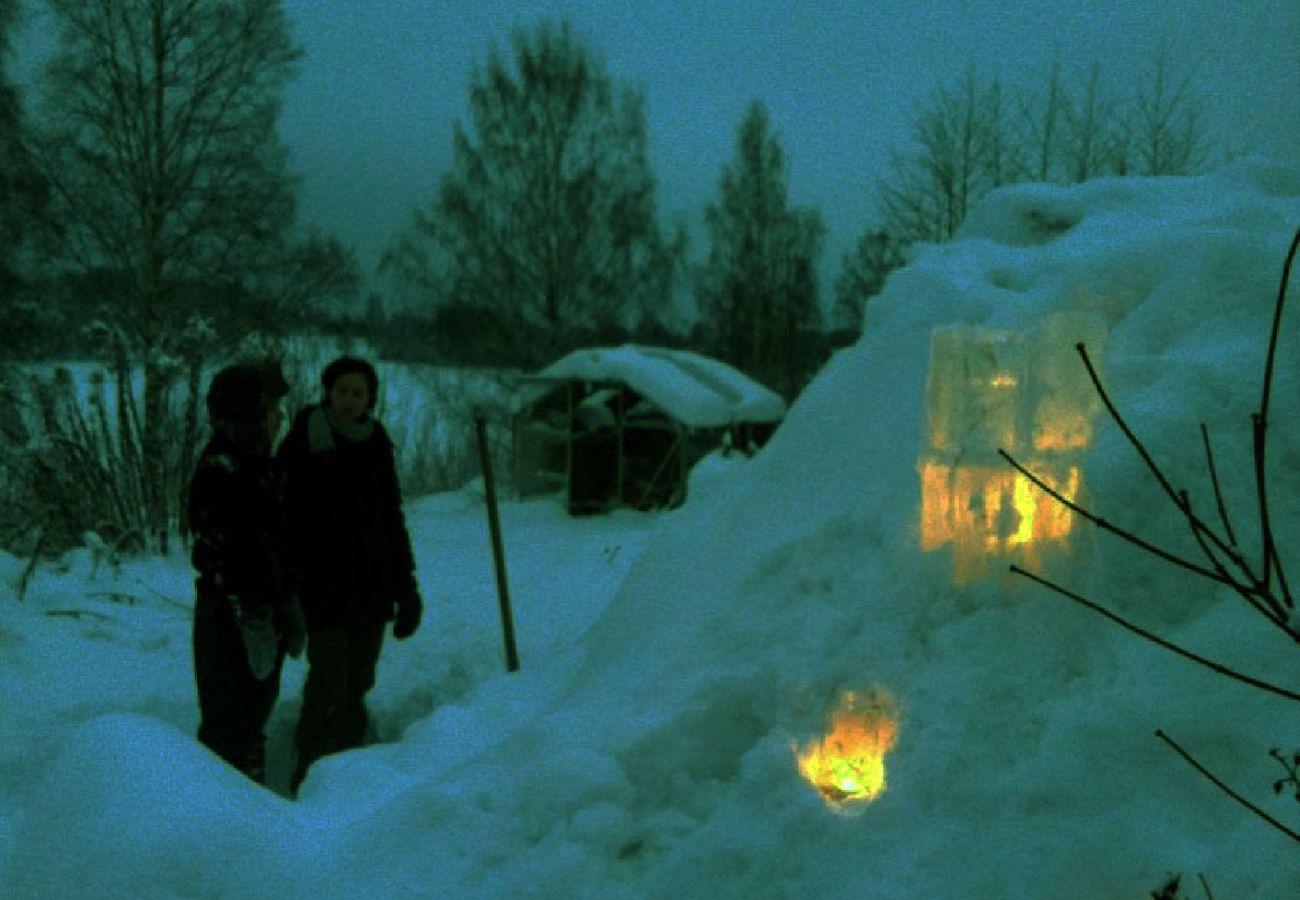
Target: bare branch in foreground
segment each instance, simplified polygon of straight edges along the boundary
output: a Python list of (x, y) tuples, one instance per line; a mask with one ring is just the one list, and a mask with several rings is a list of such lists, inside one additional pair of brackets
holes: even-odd
[(1288, 610), (1294, 609), (1294, 602), (1276, 546), (1269, 511), (1266, 477), (1266, 463), (1265, 440), (1277, 346), (1292, 266), (1300, 246), (1300, 229), (1296, 230), (1284, 262), (1270, 335), (1264, 371), (1260, 408), (1255, 420), (1255, 458), (1256, 480), (1264, 563), (1263, 581), (1266, 586), (1270, 584), (1272, 575), (1276, 573), (1282, 592), (1283, 602)]
[(1293, 840), (1300, 842), (1300, 833), (1291, 829), (1232, 789), (1171, 738), (1162, 729), (1155, 732), (1156, 737), (1163, 741), (1181, 756), (1201, 774), (1217, 787), (1256, 815)]
[(1244, 560), (1229, 543), (1217, 534), (1195, 513), (1185, 492), (1177, 491), (1141, 441), (1125, 421), (1104, 387), (1084, 344), (1080, 343), (1076, 346), (1095, 389), (1111, 417), (1147, 466), (1150, 472), (1186, 519), (1194, 532), (1200, 532), (1223, 553), (1235, 562), (1251, 578), (1252, 582), (1256, 581)]
[(1226, 509), (1209, 436), (1208, 427), (1202, 422), (1200, 428), (1202, 436), (1208, 470), (1220, 518), (1226, 533), (1229, 543), (1235, 547), (1237, 543), (1234, 531), (1231, 525)]
[(1014, 573), (1028, 578), (1102, 615), (1129, 631), (1178, 655), (1229, 678), (1300, 703), (1300, 693), (1273, 684), (1238, 672), (1230, 668), (1201, 656), (1167, 640), (1133, 623), (1100, 605), (1051, 581), (1012, 564), (1009, 569)]
[[(1259, 613), (1289, 635), (1300, 640), (1288, 627), (1286, 615), (1279, 610), (1278, 601), (1261, 592), (1262, 587), (1249, 570), (1244, 571), (1251, 584), (1243, 584), (1230, 575), (1209, 546), (1202, 531), (1193, 528), (1193, 533), (1206, 556), (1214, 565), (1214, 570), (1204, 567), (1170, 552), (1112, 523), (1065, 497), (1003, 450), (997, 452), (1015, 469), (1056, 502), (1100, 528), (1169, 563), (1207, 579), (1231, 588), (1241, 596)], [(1232, 560), (1242, 566), (1244, 561), (1236, 554)]]

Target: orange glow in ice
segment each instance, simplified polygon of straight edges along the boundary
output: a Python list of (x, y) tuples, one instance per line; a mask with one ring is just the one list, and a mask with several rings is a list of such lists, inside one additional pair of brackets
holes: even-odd
[(1093, 421), (1100, 405), (1084, 370), (1071, 356), (1078, 336), (1087, 337), (1094, 348), (1104, 342), (1104, 323), (1060, 315), (1046, 319), (1037, 330), (1015, 331), (953, 326), (938, 328), (932, 333), (925, 422), (917, 468), (921, 483), (920, 545), (925, 551), (952, 548), (955, 582), (966, 583), (1004, 568), (1008, 557), (1033, 568), (1041, 564), (1048, 552), (1067, 547), (1074, 523), (1074, 513), (1001, 458), (999, 450), (1007, 452), (1036, 477), (1071, 503), (1080, 501), (1083, 457), (1093, 442)]
[(892, 698), (882, 690), (872, 690), (863, 695), (845, 691), (838, 709), (833, 714), (826, 735), (795, 751), (800, 773), (833, 806), (841, 808), (849, 804), (867, 803), (875, 799), (886, 789), (885, 756), (896, 744), (898, 732), (897, 712)]
[[(932, 551), (947, 543), (953, 544), (957, 583), (964, 583), (983, 573), (986, 568), (980, 557), (1019, 550), (1031, 558), (1038, 548), (1031, 545), (1066, 541), (1073, 525), (1074, 514), (1012, 468), (926, 464), (921, 467), (922, 493), (921, 548)], [(1029, 465), (1031, 471), (1067, 499), (1074, 500), (1079, 492), (1080, 474), (1078, 467), (1069, 467), (1059, 474), (1046, 471), (1042, 465)]]
[(1092, 442), (1092, 417), (1089, 411), (1065, 403), (1058, 399), (1051, 399), (1042, 401), (1037, 411), (1033, 431), (1033, 447), (1035, 451), (1064, 452), (1084, 449)]

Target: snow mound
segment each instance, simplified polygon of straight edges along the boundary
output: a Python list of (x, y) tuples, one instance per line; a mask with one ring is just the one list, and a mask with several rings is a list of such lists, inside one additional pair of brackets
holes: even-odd
[[(1177, 660), (1061, 597), (1004, 573), (957, 585), (948, 550), (921, 550), (919, 458), (931, 337), (936, 328), (1033, 329), (1054, 313), (1077, 313), (1105, 324), (1104, 383), (1161, 465), (1204, 508), (1209, 496), (1198, 423), (1209, 426), (1230, 515), (1248, 558), (1258, 558), (1249, 428), (1283, 255), (1300, 220), (1300, 173), (1250, 159), (1205, 177), (1107, 180), (1066, 188), (1021, 186), (992, 194), (955, 242), (922, 248), (869, 305), (863, 338), (828, 362), (760, 454), (716, 480), (717, 459), (700, 473), (706, 500), (667, 514), (626, 571), (617, 594), (579, 638), (449, 701), (409, 726), (401, 743), (341, 757), (315, 771), (296, 807), (247, 787), (174, 730), (134, 716), (97, 718), (69, 735), (38, 787), (47, 804), (27, 803), (4, 832), (21, 897), (104, 884), (93, 896), (683, 898), (1056, 898), (1145, 896), (1175, 872), (1206, 875), (1217, 896), (1300, 897), (1300, 871), (1290, 842), (1216, 791), (1152, 736), (1161, 727), (1277, 817), (1294, 822), (1295, 800), (1268, 791), (1279, 773), (1266, 748), (1292, 745), (1294, 707)], [(1295, 644), (1261, 625), (1236, 597), (1087, 529), (1046, 570), (1074, 589), (1197, 651), (1262, 678), (1294, 687)], [(888, 691), (899, 712), (884, 794), (853, 816), (835, 810), (799, 775), (794, 750), (818, 736), (843, 692)], [(1198, 554), (1168, 501), (1117, 429), (1102, 422), (1082, 466), (1087, 505), (1179, 554)], [(1269, 440), (1272, 512), (1288, 553), (1300, 533), (1300, 422), (1280, 412), (1300, 405), (1300, 333), (1292, 307), (1283, 332)], [(579, 604), (585, 585), (573, 583), (553, 595)]]
[[(1155, 888), (1167, 871), (1204, 871), (1223, 888), (1283, 897), (1300, 891), (1300, 871), (1283, 867), (1284, 840), (1210, 788), (1151, 736), (1161, 726), (1266, 794), (1271, 780), (1264, 751), (1281, 740), (1278, 702), (1192, 669), (1061, 599), (1008, 576), (958, 588), (943, 554), (919, 551), (917, 458), (931, 330), (940, 326), (1031, 329), (1053, 312), (1083, 313), (1103, 321), (1109, 333), (1105, 376), (1169, 470), (1206, 497), (1197, 423), (1208, 422), (1224, 470), (1244, 474), (1230, 500), (1237, 523), (1251, 521), (1249, 427), (1282, 259), (1300, 212), (1289, 175), (1261, 164), (1242, 164), (1219, 175), (1167, 180), (1116, 179), (1069, 188), (1017, 187), (994, 194), (957, 241), (923, 249), (872, 304), (863, 340), (831, 360), (724, 503), (688, 510), (643, 553), (614, 601), (582, 642), (587, 657), (562, 700), (526, 734), (536, 746), (612, 762), (627, 806), (640, 812), (636, 840), (620, 848), (584, 846), (599, 881), (645, 897), (700, 893), (736, 897), (1121, 896)], [(1085, 533), (1060, 571), (1072, 586), (1210, 654), (1284, 681), (1294, 665), (1293, 647), (1209, 586)], [(790, 746), (817, 732), (839, 694), (876, 686), (894, 693), (903, 715), (887, 793), (858, 818), (835, 816), (795, 771)], [(1196, 548), (1116, 428), (1104, 426), (1085, 468), (1092, 503), (1189, 556)], [(587, 808), (567, 798), (537, 840), (560, 839)], [(1300, 428), (1275, 421), (1274, 452), (1294, 462)], [(1275, 497), (1297, 496), (1300, 468), (1277, 465)], [(502, 883), (527, 884), (537, 873), (508, 861), (493, 870)], [(1295, 379), (1286, 377), (1276, 410), (1300, 402)], [(556, 897), (576, 887), (557, 876), (543, 891)], [(1284, 349), (1294, 370), (1300, 347), (1292, 328)], [(579, 777), (562, 796), (573, 799), (594, 783)], [(1279, 521), (1293, 524), (1300, 510), (1289, 503)], [(522, 811), (509, 803), (503, 821)]]
[(74, 729), (44, 774), (38, 789), (46, 801), (39, 819), (28, 822), (16, 844), (16, 859), (23, 861), (7, 878), (6, 896), (65, 896), (118, 898), (191, 896), (195, 885), (227, 885), (217, 894), (234, 897), (233, 885), (243, 885), (249, 897), (272, 895), (264, 886), (288, 877), (286, 847), (304, 837), (303, 827), (291, 804), (257, 787), (198, 746), (191, 737), (157, 721), (139, 715), (119, 714), (96, 717)]

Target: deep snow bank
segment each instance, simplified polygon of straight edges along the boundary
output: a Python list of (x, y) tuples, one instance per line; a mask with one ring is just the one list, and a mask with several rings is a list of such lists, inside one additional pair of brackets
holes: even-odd
[[(593, 752), (618, 774), (616, 805), (632, 815), (631, 836), (619, 850), (585, 844), (567, 830), (587, 809), (580, 778), (556, 805), (546, 836), (593, 860), (603, 881), (657, 897), (702, 890), (726, 896), (1119, 896), (1153, 889), (1166, 871), (1203, 871), (1226, 890), (1277, 897), (1300, 892), (1300, 875), (1282, 839), (1204, 783), (1151, 737), (1162, 726), (1269, 803), (1267, 747), (1291, 739), (1290, 706), (1191, 668), (1054, 596), (1005, 578), (954, 588), (944, 555), (918, 552), (916, 460), (931, 328), (956, 322), (1004, 328), (1030, 327), (1051, 312), (1087, 312), (1107, 326), (1106, 382), (1168, 470), (1204, 502), (1208, 497), (1197, 424), (1208, 422), (1239, 527), (1253, 521), (1248, 434), (1283, 254), (1300, 217), (1300, 176), (1268, 163), (1248, 161), (1209, 177), (1159, 180), (1117, 179), (1070, 188), (1022, 186), (993, 195), (954, 243), (923, 250), (868, 307), (866, 335), (831, 363), (799, 402), (740, 490), (718, 509), (694, 510), (645, 553), (587, 642), (585, 667), (551, 715), (577, 728), (540, 721), (531, 736), (554, 753)], [(1242, 612), (1238, 601), (1115, 543), (1084, 533), (1066, 570), (1070, 585), (1204, 651), (1285, 683), (1296, 659), (1290, 642)], [(815, 731), (838, 691), (877, 684), (894, 692), (904, 713), (886, 796), (852, 820), (831, 815), (794, 773), (789, 742)], [(1096, 508), (1185, 553), (1196, 551), (1117, 429), (1103, 426), (1087, 462), (1088, 497)], [(1296, 406), (1300, 343), (1293, 306), (1284, 335), (1270, 442), (1280, 531), (1300, 538), (1296, 505), (1300, 430), (1282, 411)], [(524, 883), (526, 867), (511, 860), (493, 873), (505, 883)], [(555, 872), (554, 895), (581, 888)]]
[[(639, 559), (615, 601), (581, 644), (586, 658), (561, 695), (513, 739), (357, 826), (356, 832), (451, 837), (460, 866), (438, 870), (465, 891), (492, 896), (530, 885), (541, 896), (1043, 897), (1120, 896), (1154, 889), (1168, 871), (1204, 872), (1227, 891), (1280, 897), (1300, 890), (1300, 871), (1282, 866), (1290, 848), (1191, 773), (1151, 736), (1161, 726), (1265, 796), (1272, 776), (1264, 749), (1291, 736), (1276, 724), (1290, 708), (1186, 666), (1051, 595), (1003, 577), (954, 588), (946, 558), (918, 551), (916, 462), (931, 328), (956, 322), (1004, 328), (1032, 326), (1050, 311), (1088, 312), (1107, 326), (1106, 380), (1170, 471), (1205, 495), (1196, 423), (1209, 422), (1224, 471), (1248, 475), (1248, 429), (1282, 256), (1300, 212), (1300, 178), (1267, 163), (1249, 162), (1205, 178), (1104, 181), (1072, 188), (1018, 187), (993, 195), (956, 242), (923, 250), (868, 307), (865, 337), (827, 366), (739, 486), (714, 504), (688, 508)], [(1283, 681), (1295, 662), (1293, 647), (1240, 612), (1236, 601), (1085, 532), (1066, 570), (1072, 585), (1204, 650)], [(795, 773), (790, 743), (815, 732), (838, 692), (875, 685), (894, 692), (903, 713), (887, 794), (857, 817), (834, 816)], [(1091, 503), (1185, 552), (1189, 544), (1117, 430), (1103, 427), (1086, 465)], [(1279, 415), (1272, 438), (1276, 498), (1296, 496), (1297, 430)], [(1296, 403), (1297, 329), (1288, 330), (1275, 409)], [(1238, 513), (1251, 507), (1250, 483), (1238, 481), (1231, 499)], [(1300, 534), (1293, 505), (1276, 511), (1284, 533)], [(422, 826), (419, 809), (441, 809), (436, 825)], [(486, 833), (491, 851), (472, 851)]]
[[(1151, 737), (1162, 726), (1278, 815), (1294, 817), (1294, 800), (1271, 798), (1269, 746), (1294, 742), (1294, 708), (1188, 666), (1051, 594), (1003, 576), (956, 587), (946, 553), (919, 550), (917, 461), (931, 330), (940, 325), (1030, 327), (1052, 312), (1088, 312), (1107, 326), (1106, 383), (1175, 479), (1206, 498), (1197, 422), (1210, 424), (1237, 523), (1250, 531), (1249, 415), (1258, 403), (1258, 376), (1283, 252), (1300, 217), (1300, 173), (1252, 160), (1203, 178), (1101, 181), (1070, 188), (1019, 186), (992, 195), (952, 244), (922, 249), (868, 306), (864, 338), (832, 360), (794, 407), (768, 449), (727, 484), (667, 518), (608, 607), (567, 658), (494, 683), (411, 728), (402, 744), (340, 758), (292, 812), (229, 790), (197, 809), (173, 776), (168, 796), (150, 793), (152, 815), (177, 820), (181, 840), (117, 838), (117, 858), (150, 855), (163, 873), (192, 869), (210, 896), (579, 897), (1057, 898), (1143, 896), (1171, 871), (1204, 872), (1219, 896), (1300, 896), (1300, 874), (1290, 845), (1206, 784)], [(1059, 570), (1072, 586), (1198, 649), (1287, 684), (1295, 647), (1242, 612), (1239, 601), (1085, 531)], [(833, 813), (796, 773), (791, 745), (816, 734), (840, 691), (874, 686), (891, 691), (902, 715), (885, 795), (853, 817)], [(32, 810), (14, 828), (15, 859), (39, 869), (105, 857), (87, 848), (142, 812), (133, 799), (147, 779), (130, 751), (90, 781), (94, 827)], [(1099, 511), (1185, 552), (1192, 548), (1117, 429), (1102, 426), (1086, 459), (1086, 498)], [(1278, 413), (1270, 439), (1276, 517), (1284, 540), (1300, 541), (1300, 428)], [(261, 878), (188, 861), (209, 832), (248, 831), (276, 854)], [(1296, 408), (1300, 331), (1291, 308), (1273, 408)], [(66, 755), (47, 774), (50, 797), (74, 797), (84, 776)], [(388, 793), (361, 807), (333, 801), (337, 785), (382, 780)], [(70, 746), (71, 759), (96, 753), (111, 720)], [(120, 883), (153, 890), (140, 864), (123, 861)], [(241, 838), (213, 849), (264, 862)], [(449, 743), (471, 748), (434, 763)]]

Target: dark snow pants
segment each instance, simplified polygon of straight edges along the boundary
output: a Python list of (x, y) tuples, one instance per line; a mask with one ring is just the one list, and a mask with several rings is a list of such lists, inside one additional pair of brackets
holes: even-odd
[(284, 653), (279, 654), (274, 668), (266, 679), (259, 681), (253, 676), (248, 663), (241, 632), (232, 615), (223, 611), (205, 612), (200, 604), (195, 616), (193, 632), (194, 665), (200, 713), (197, 740), (225, 761), (258, 783), (265, 783), (265, 726), (277, 699)]
[(387, 622), (380, 620), (353, 624), (347, 627), (332, 628), (310, 631), (307, 643), (308, 671), (303, 694), (303, 702), (296, 734), (297, 763), (291, 788), (296, 791), (310, 766), (322, 756), (364, 745), (369, 720), (364, 701), (366, 693), (372, 688)]

